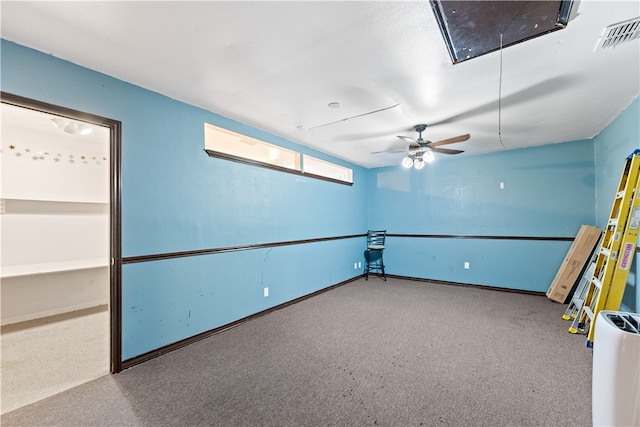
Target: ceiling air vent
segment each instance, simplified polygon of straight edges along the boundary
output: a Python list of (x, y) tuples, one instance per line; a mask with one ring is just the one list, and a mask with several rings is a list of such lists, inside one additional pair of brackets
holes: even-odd
[(640, 38), (640, 17), (637, 18), (631, 19), (626, 21), (611, 25), (605, 28), (595, 50), (599, 50), (611, 48), (614, 48), (623, 43)]

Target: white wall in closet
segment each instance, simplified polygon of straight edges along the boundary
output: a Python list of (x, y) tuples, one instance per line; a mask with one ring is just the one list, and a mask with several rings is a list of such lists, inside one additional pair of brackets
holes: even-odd
[(109, 303), (109, 172), (109, 129), (45, 113), (2, 104), (0, 212), (1, 245), (0, 250), (2, 286), (1, 320), (3, 325)]

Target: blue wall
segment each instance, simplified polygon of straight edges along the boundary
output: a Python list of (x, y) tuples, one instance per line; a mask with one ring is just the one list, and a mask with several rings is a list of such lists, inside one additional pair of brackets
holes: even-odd
[[(595, 224), (594, 160), (592, 140), (577, 141), (454, 159), (441, 157), (420, 171), (395, 167), (368, 170), (369, 224), (371, 228), (385, 229), (392, 234), (523, 237), (574, 237), (582, 224)], [(415, 237), (389, 237), (384, 261), (390, 274), (545, 292), (552, 281), (570, 246), (570, 242), (549, 240)], [(470, 262), (470, 269), (464, 269), (464, 262)], [(499, 186), (502, 181), (505, 185), (502, 191)]]
[[(1, 46), (1, 87), (3, 91), (121, 121), (122, 125), (122, 255), (126, 257), (192, 250), (361, 234), (366, 231), (366, 173), (364, 169), (220, 116), (4, 40)], [(354, 269), (354, 262), (362, 260), (363, 237), (297, 245), (123, 265), (122, 283), (123, 331), (122, 356), (125, 360), (360, 275), (362, 271)], [(204, 122), (209, 123), (353, 168), (353, 187), (212, 158), (204, 152)], [(270, 287), (270, 296), (264, 299), (262, 287)]]
[[(634, 101), (621, 113), (598, 135), (594, 139), (596, 186), (596, 225), (604, 227), (611, 212), (612, 203), (620, 181), (621, 175), (626, 157), (636, 149), (640, 148), (640, 98), (636, 97)], [(640, 287), (637, 282), (638, 271), (636, 259), (631, 269), (622, 303), (622, 310), (640, 312)]]
[[(385, 261), (389, 274), (545, 292), (548, 288), (571, 243), (543, 239), (547, 237), (574, 237), (581, 224), (604, 225), (625, 156), (638, 146), (638, 99), (595, 139), (460, 158), (441, 158), (421, 171), (393, 167), (366, 170), (267, 133), (127, 83), (3, 40), (1, 46), (1, 89), (6, 92), (122, 121), (122, 252), (125, 257), (212, 248), (360, 234), (368, 228), (386, 229), (393, 234), (419, 235), (388, 238)], [(363, 237), (123, 265), (123, 361), (359, 275), (352, 263), (362, 260)], [(355, 184), (351, 187), (211, 158), (204, 153), (204, 121), (225, 128), (353, 168)], [(638, 298), (634, 277), (623, 302), (634, 311)], [(262, 297), (262, 287), (270, 287), (270, 298)], [(481, 236), (504, 236), (510, 239), (488, 239)], [(432, 236), (474, 236), (463, 239)], [(537, 240), (517, 237), (542, 237)]]

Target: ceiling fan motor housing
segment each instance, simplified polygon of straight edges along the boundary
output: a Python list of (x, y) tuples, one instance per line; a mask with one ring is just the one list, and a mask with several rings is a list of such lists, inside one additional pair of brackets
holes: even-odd
[(419, 147), (411, 147), (409, 150), (409, 155), (421, 155), (425, 153), (426, 152), (431, 151), (430, 147), (421, 144)]

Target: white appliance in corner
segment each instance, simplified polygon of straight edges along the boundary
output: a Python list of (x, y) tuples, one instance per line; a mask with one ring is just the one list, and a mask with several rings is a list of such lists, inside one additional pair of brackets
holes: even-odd
[(593, 354), (592, 396), (592, 416), (594, 426), (640, 426), (640, 314), (603, 310), (598, 315), (595, 327)]

